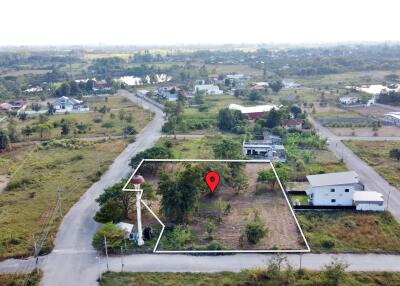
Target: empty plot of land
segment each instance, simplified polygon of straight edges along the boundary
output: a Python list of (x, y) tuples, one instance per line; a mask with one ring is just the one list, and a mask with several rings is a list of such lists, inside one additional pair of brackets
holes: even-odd
[[(161, 239), (157, 250), (177, 251), (182, 250), (202, 250), (209, 249), (210, 243), (217, 243), (224, 250), (290, 250), (307, 249), (283, 192), (276, 186), (273, 190), (269, 185), (257, 182), (258, 172), (263, 169), (271, 169), (269, 162), (259, 163), (243, 163), (243, 174), (247, 179), (247, 186), (239, 190), (234, 187), (230, 181), (230, 177), (224, 173), (230, 171), (231, 165), (239, 163), (202, 162), (190, 163), (191, 166), (200, 164), (207, 170), (219, 169), (221, 176), (221, 181), (216, 191), (211, 194), (207, 187), (200, 191), (198, 207), (184, 223), (171, 220), (162, 208), (163, 191), (160, 187), (161, 183), (157, 172), (164, 171), (171, 177), (179, 176), (185, 169), (187, 162), (151, 162), (152, 167), (146, 162), (139, 168), (138, 173), (142, 174), (147, 182), (151, 184), (153, 190), (158, 190), (156, 198), (152, 199), (146, 199), (146, 189), (143, 194), (144, 200), (167, 227)], [(267, 232), (257, 243), (251, 243), (246, 238), (246, 226), (255, 221), (261, 223)], [(173, 231), (178, 227), (185, 227), (190, 238), (178, 248), (170, 243)], [(143, 217), (143, 225), (156, 228), (160, 226), (147, 211)], [(158, 164), (156, 173), (154, 169), (154, 164)], [(212, 231), (209, 230), (210, 224), (214, 226)], [(204, 180), (205, 173), (199, 177)], [(222, 250), (218, 248), (212, 250)]]

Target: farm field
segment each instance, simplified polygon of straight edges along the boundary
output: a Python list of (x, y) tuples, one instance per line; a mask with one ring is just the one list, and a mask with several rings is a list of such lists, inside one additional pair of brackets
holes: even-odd
[[(197, 285), (195, 286), (206, 285), (214, 286), (229, 285), (235, 286), (244, 285), (262, 285), (269, 286), (282, 285), (303, 286), (330, 285), (330, 279), (324, 275), (324, 272), (304, 271), (294, 271), (292, 276), (283, 271), (279, 274), (260, 269), (255, 269), (238, 272), (196, 273), (165, 273), (159, 272), (155, 273), (149, 272), (139, 272), (121, 273), (109, 272), (104, 275), (100, 283), (101, 286), (132, 286), (137, 285), (148, 286), (159, 285), (176, 286)], [(390, 285), (396, 285), (400, 284), (400, 273), (376, 272), (351, 272), (349, 273), (344, 273), (340, 285), (363, 286)], [(290, 284), (287, 284), (290, 278)]]
[[(229, 163), (203, 162), (199, 163), (157, 162), (145, 162), (138, 171), (152, 187), (160, 195), (154, 199), (147, 199), (146, 202), (162, 221), (167, 225), (157, 250), (226, 250), (306, 249), (299, 230), (291, 213), (287, 202), (283, 194), (277, 185), (272, 188), (267, 184), (257, 182), (258, 171), (271, 168), (269, 163)], [(188, 169), (197, 168), (201, 170), (217, 170), (221, 177), (221, 181), (214, 193), (210, 193), (209, 189), (203, 182), (206, 171), (199, 176), (202, 185), (199, 195), (199, 205), (183, 224), (172, 219), (163, 206), (164, 184), (160, 182), (164, 172), (168, 173), (171, 178), (182, 176)], [(266, 235), (260, 240), (255, 243), (248, 241), (245, 234), (245, 230), (248, 224), (256, 222), (262, 224), (266, 230)], [(230, 172), (237, 168), (243, 171), (243, 175), (247, 180), (247, 185), (237, 189), (232, 183)], [(159, 227), (158, 223), (154, 224), (154, 218), (146, 214), (143, 219), (143, 226)], [(177, 242), (174, 238), (178, 232), (183, 232), (186, 237), (183, 241)], [(213, 231), (209, 230), (211, 224)]]
[(389, 183), (397, 188), (400, 188), (400, 178), (399, 174), (400, 166), (400, 162), (393, 159), (389, 157), (389, 153), (391, 149), (396, 148), (400, 148), (400, 142), (384, 141), (358, 141), (351, 140), (343, 142), (362, 159), (376, 170), (380, 175), (386, 179)]
[[(1, 154), (0, 167), (0, 175), (7, 175), (8, 183), (4, 190), (0, 193), (0, 260), (12, 257), (26, 257), (31, 255), (33, 250), (32, 234), (40, 237), (45, 226), (49, 220), (56, 203), (57, 194), (55, 190), (59, 188), (63, 191), (61, 195), (62, 201), (62, 212), (65, 213), (93, 183), (98, 180), (115, 158), (125, 147), (127, 143), (122, 140), (113, 140), (93, 142), (85, 141), (80, 141), (76, 139), (67, 139), (59, 141), (52, 141), (38, 145), (16, 146), (12, 151)], [(47, 243), (44, 247), (43, 252), (51, 250), (54, 237), (60, 221), (59, 216), (51, 227)]]
[(378, 141), (380, 136), (381, 137), (395, 137), (400, 136), (400, 128), (395, 126), (381, 126), (383, 127), (379, 127), (376, 131), (371, 127), (352, 127), (354, 128), (348, 127), (328, 127), (329, 130), (333, 133), (338, 136), (360, 136), (371, 137), (376, 136)]
[(297, 211), (296, 215), (308, 241), (312, 252), (319, 252), (338, 253), (342, 252), (353, 253), (400, 253), (400, 226), (389, 212), (379, 213), (363, 213), (352, 211), (328, 211), (324, 212), (320, 211)]

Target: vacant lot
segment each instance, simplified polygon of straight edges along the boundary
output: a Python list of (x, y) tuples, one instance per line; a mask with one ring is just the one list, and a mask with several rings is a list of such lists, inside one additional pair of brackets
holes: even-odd
[[(45, 225), (49, 222), (52, 211), (56, 204), (56, 189), (59, 188), (63, 191), (61, 195), (62, 199), (62, 210), (65, 214), (92, 183), (98, 180), (101, 175), (113, 161), (116, 156), (125, 148), (126, 142), (113, 140), (101, 142), (93, 142), (74, 140), (65, 140), (46, 144), (48, 145), (18, 147), (11, 152), (2, 154), (0, 165), (0, 174), (8, 174), (12, 176), (5, 190), (0, 195), (0, 260), (10, 257), (26, 257), (32, 254), (33, 245), (32, 233), (41, 238)], [(44, 251), (50, 251), (60, 218), (57, 218), (51, 229)]]
[(400, 253), (400, 226), (389, 212), (380, 213), (365, 213), (346, 211), (333, 211), (329, 212), (311, 211), (298, 211), (296, 215), (313, 252), (345, 252), (366, 253), (370, 252), (381, 253)]
[(391, 149), (396, 148), (400, 148), (400, 142), (388, 141), (354, 141), (352, 140), (343, 142), (354, 152), (361, 158), (370, 165), (382, 176), (391, 184), (396, 187), (400, 189), (400, 162), (396, 160), (389, 157), (389, 153)]
[[(239, 191), (235, 190), (222, 178), (217, 190), (212, 195), (208, 189), (201, 190), (198, 209), (190, 220), (184, 225), (191, 233), (192, 238), (179, 249), (174, 248), (170, 246), (168, 229), (161, 239), (158, 250), (181, 250), (188, 249), (201, 250), (208, 246), (211, 241), (220, 243), (223, 249), (234, 250), (242, 249), (253, 250), (280, 249), (305, 249), (300, 233), (283, 194), (279, 189), (272, 190), (265, 185), (257, 182), (258, 170), (271, 168), (268, 163), (244, 163), (244, 175), (248, 180), (248, 186)], [(244, 234), (247, 223), (253, 222), (256, 218), (267, 228), (267, 235), (255, 244), (249, 243)], [(160, 210), (160, 197), (155, 200), (147, 200), (153, 210), (167, 226), (175, 225)], [(177, 174), (186, 168), (183, 163), (163, 163), (158, 163), (158, 169), (162, 168), (170, 174)], [(153, 189), (157, 189), (158, 183), (158, 177), (152, 173), (145, 172), (144, 178), (153, 185)], [(212, 169), (215, 168), (224, 170), (230, 166), (226, 163), (218, 164), (211, 162), (201, 163)], [(216, 226), (211, 239), (207, 229), (210, 223)], [(144, 225), (154, 226), (154, 220), (147, 222), (145, 218)], [(137, 172), (142, 173), (141, 168)]]
[(329, 130), (336, 135), (341, 136), (362, 136), (371, 137), (376, 136), (378, 141), (379, 137), (395, 137), (400, 136), (400, 128), (395, 126), (383, 126), (375, 130), (371, 127), (356, 127), (352, 128), (348, 127), (328, 127)]
[[(287, 274), (283, 272), (279, 275), (270, 273), (266, 270), (247, 270), (238, 273), (230, 272), (208, 273), (153, 273), (149, 272), (145, 273), (141, 272), (131, 273), (115, 273), (109, 272), (104, 275), (100, 284), (102, 286), (130, 286), (139, 285), (143, 286), (164, 285), (168, 286), (205, 285), (216, 286), (229, 285), (233, 286), (246, 285), (259, 285), (272, 286), (281, 285), (306, 286), (327, 285), (332, 282), (332, 278), (325, 277), (323, 272), (304, 271), (302, 272), (293, 272), (293, 276)], [(390, 285), (400, 285), (400, 273), (376, 272), (352, 272), (350, 273), (345, 273), (340, 285), (363, 286)], [(289, 283), (287, 279), (291, 279)]]

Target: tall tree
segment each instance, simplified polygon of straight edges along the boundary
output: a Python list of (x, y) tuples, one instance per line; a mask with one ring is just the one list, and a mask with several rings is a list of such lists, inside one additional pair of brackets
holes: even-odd
[(0, 129), (0, 150), (5, 150), (10, 148), (10, 139), (6, 131)]

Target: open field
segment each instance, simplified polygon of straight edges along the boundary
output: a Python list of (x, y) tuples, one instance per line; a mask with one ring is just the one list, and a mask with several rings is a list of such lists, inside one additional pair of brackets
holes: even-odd
[[(283, 271), (280, 275), (275, 273), (269, 273), (268, 270), (257, 269), (242, 271), (238, 273), (234, 272), (202, 273), (179, 273), (141, 272), (119, 273), (111, 272), (104, 274), (100, 284), (102, 286), (132, 286), (136, 285), (147, 286), (161, 285), (170, 286), (202, 285), (219, 286), (259, 285), (272, 286), (280, 285), (303, 286), (331, 285), (331, 280), (327, 277), (325, 277), (323, 272), (305, 271), (294, 271), (292, 276)], [(400, 284), (400, 273), (376, 272), (351, 272), (344, 274), (339, 285), (354, 286), (398, 285)]]
[(352, 112), (348, 110), (329, 105), (325, 107), (321, 107), (318, 103), (315, 103), (314, 107), (317, 113), (313, 114), (313, 117), (320, 118), (358, 118), (365, 117), (355, 112)]
[[(140, 108), (124, 97), (120, 96), (110, 96), (105, 102), (105, 97), (93, 97), (87, 98), (88, 104), (91, 110), (90, 112), (60, 114), (49, 116), (47, 123), (53, 126), (57, 126), (63, 120), (71, 122), (72, 126), (69, 134), (64, 136), (65, 138), (76, 137), (90, 137), (105, 136), (122, 135), (125, 127), (129, 125), (133, 126), (138, 132), (145, 127), (147, 123), (151, 120), (151, 113), (145, 110)], [(20, 135), (20, 139), (36, 140), (43, 139), (62, 138), (60, 127), (50, 129), (50, 133), (44, 132), (41, 137), (39, 130), (27, 138)], [(18, 135), (27, 126), (34, 126), (39, 124), (39, 117), (32, 117), (25, 121), (15, 120)], [(105, 106), (110, 112), (102, 113), (94, 111), (96, 109), (98, 110)], [(126, 118), (130, 113), (132, 116), (132, 120), (130, 123)], [(79, 131), (78, 126), (86, 126), (84, 131)], [(119, 118), (121, 110), (124, 114), (123, 119)]]
[(400, 226), (389, 212), (379, 213), (344, 211), (297, 211), (296, 215), (313, 252), (319, 252), (338, 253), (342, 252), (353, 253), (368, 253), (372, 252), (379, 253), (400, 253)]
[[(0, 195), (0, 259), (12, 257), (26, 257), (32, 254), (33, 248), (32, 233), (41, 238), (45, 225), (49, 222), (52, 211), (56, 204), (56, 189), (60, 188), (63, 192), (61, 193), (62, 203), (62, 212), (65, 213), (79, 198), (93, 182), (97, 181), (119, 153), (125, 148), (126, 144), (123, 140), (112, 140), (101, 142), (93, 142), (74, 140), (63, 140), (65, 141), (50, 142), (45, 145), (33, 145), (16, 147), (10, 152), (2, 154), (0, 165), (0, 174), (8, 174), (12, 176), (6, 188)], [(60, 221), (59, 216), (51, 227), (48, 242), (42, 251), (46, 252), (51, 249), (53, 240)]]
[(373, 167), (380, 175), (386, 179), (389, 183), (397, 188), (400, 188), (400, 178), (399, 174), (400, 168), (400, 162), (390, 158), (389, 155), (389, 151), (394, 148), (400, 148), (400, 142), (384, 141), (352, 141), (344, 141), (345, 144), (362, 159), (367, 163)]
[(14, 76), (16, 77), (24, 75), (30, 75), (30, 74), (34, 75), (45, 74), (49, 72), (51, 72), (51, 70), (41, 69), (20, 69), (22, 70), (6, 71), (0, 72), (0, 75), (1, 77)]
[[(271, 168), (269, 163), (229, 163), (203, 162), (201, 163), (190, 163), (190, 168), (197, 166), (204, 170), (218, 170), (221, 176), (221, 180), (216, 191), (212, 194), (203, 182), (199, 196), (199, 204), (196, 210), (184, 224), (173, 222), (162, 209), (163, 189), (159, 192), (160, 196), (155, 199), (147, 199), (146, 201), (161, 220), (168, 226), (163, 235), (157, 250), (203, 250), (208, 249), (243, 250), (294, 249), (305, 249), (304, 243), (286, 200), (283, 194), (276, 184), (273, 190), (269, 185), (257, 182), (258, 171)], [(146, 162), (139, 168), (138, 173), (143, 175), (148, 183), (153, 186), (153, 190), (157, 190), (160, 184), (159, 175), (161, 171), (168, 173), (170, 177), (180, 176), (188, 168), (186, 163), (158, 162), (154, 163)], [(258, 243), (250, 243), (246, 237), (245, 230), (248, 223), (260, 222), (268, 232)], [(243, 168), (243, 174), (247, 181), (247, 185), (238, 190), (233, 187), (230, 171), (237, 168)], [(171, 240), (177, 227), (184, 227), (190, 234), (190, 239), (186, 240), (180, 245)], [(144, 216), (143, 225), (157, 226), (151, 216)], [(158, 174), (148, 170), (150, 166), (157, 166)], [(211, 235), (208, 229), (210, 224), (215, 227)], [(203, 181), (206, 174), (199, 176), (199, 180)], [(217, 243), (220, 248), (209, 248)]]

